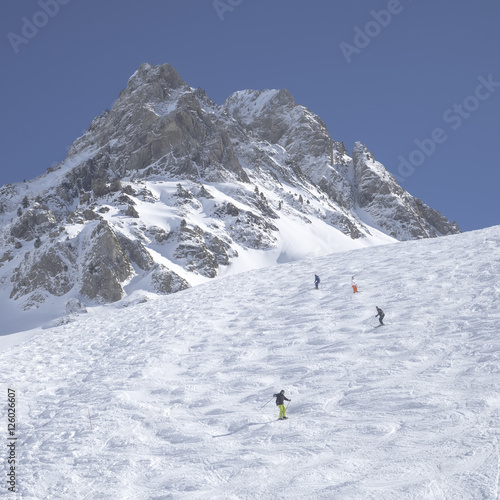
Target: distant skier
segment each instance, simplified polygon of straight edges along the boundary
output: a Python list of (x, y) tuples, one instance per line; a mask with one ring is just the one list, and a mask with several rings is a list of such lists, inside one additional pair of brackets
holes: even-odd
[(318, 289), (318, 286), (320, 282), (320, 279), (318, 275), (315, 275), (315, 279), (314, 284), (315, 284), (315, 288)]
[(353, 293), (357, 293), (358, 291), (357, 286), (354, 280), (354, 275), (351, 280), (351, 284), (353, 289)]
[(377, 312), (378, 314), (374, 317), (379, 317), (379, 321), (380, 325), (384, 325), (383, 320), (383, 319), (385, 316), (385, 314), (382, 309), (377, 306), (376, 305)]
[(286, 414), (286, 408), (284, 402), (284, 400), (288, 401), (292, 401), (286, 397), (285, 394), (284, 390), (281, 390), (280, 393), (272, 395), (276, 398), (276, 404), (279, 408), (280, 409), (279, 420), (287, 419)]

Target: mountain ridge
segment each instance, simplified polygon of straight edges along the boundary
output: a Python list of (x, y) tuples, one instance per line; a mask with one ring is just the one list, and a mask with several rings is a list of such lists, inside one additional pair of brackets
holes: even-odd
[(362, 143), (356, 143), (351, 157), (342, 142), (332, 140), (324, 121), (296, 102), (287, 90), (236, 91), (219, 107), (200, 89), (192, 89), (169, 64), (154, 66), (145, 63), (133, 74), (112, 107), (93, 120), (87, 132), (73, 143), (65, 160), (34, 180), (0, 188), (0, 284), (21, 309), (39, 308), (43, 302), (80, 300), (82, 304), (103, 303), (119, 300), (138, 288), (168, 294), (220, 275), (296, 259), (377, 244), (460, 233), (459, 227), (405, 191)]

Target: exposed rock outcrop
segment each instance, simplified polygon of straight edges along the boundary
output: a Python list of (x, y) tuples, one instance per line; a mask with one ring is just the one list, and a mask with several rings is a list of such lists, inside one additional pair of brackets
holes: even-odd
[(459, 232), (458, 226), (452, 224), (443, 216), (426, 205), (419, 199), (413, 197), (397, 184), (395, 179), (380, 163), (376, 162), (372, 153), (362, 143), (355, 143), (353, 154), (353, 164), (355, 193), (357, 203), (362, 210), (369, 214), (372, 219), (383, 231), (399, 240), (416, 239), (439, 236)]

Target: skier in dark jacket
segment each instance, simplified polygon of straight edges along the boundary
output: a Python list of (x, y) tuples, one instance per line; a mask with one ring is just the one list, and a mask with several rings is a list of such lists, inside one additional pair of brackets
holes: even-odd
[(375, 317), (379, 316), (379, 321), (380, 325), (384, 325), (383, 320), (383, 319), (385, 315), (382, 309), (377, 306), (376, 305), (377, 313), (378, 313)]
[(287, 419), (286, 414), (286, 408), (284, 404), (284, 400), (288, 401), (292, 401), (286, 397), (285, 394), (284, 390), (281, 390), (280, 393), (272, 395), (276, 398), (276, 404), (279, 408), (280, 409), (279, 420)]
[(320, 282), (320, 279), (318, 275), (315, 275), (315, 279), (314, 284), (315, 284), (315, 288), (318, 289), (318, 286)]

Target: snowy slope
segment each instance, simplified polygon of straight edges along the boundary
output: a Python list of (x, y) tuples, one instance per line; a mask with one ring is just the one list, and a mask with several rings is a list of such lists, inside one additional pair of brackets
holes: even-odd
[[(60, 326), (3, 337), (11, 346), (2, 350), (0, 370), (5, 402), (8, 386), (17, 392), (17, 496), (23, 499), (277, 499), (493, 499), (499, 497), (499, 432), (500, 290), (500, 226), (470, 233), (356, 250), (221, 278), (166, 297), (140, 292), (112, 305), (93, 308)], [(271, 395), (282, 388), (291, 400), (287, 421), (277, 421), (278, 412)], [(376, 328), (376, 304), (386, 310), (385, 327)], [(323, 278), (318, 291), (311, 285), (316, 272)], [(350, 276), (355, 275), (360, 293), (352, 294)], [(2, 460), (0, 470), (6, 478), (7, 464)], [(0, 419), (7, 428), (4, 403)], [(0, 495), (7, 495), (5, 480)]]
[[(292, 206), (282, 208), (279, 219), (270, 219), (276, 231), (260, 231), (260, 227), (251, 220), (248, 226), (238, 221), (246, 213), (253, 213), (255, 194), (249, 187), (213, 183), (205, 187), (210, 199), (201, 196), (179, 201), (176, 192), (180, 183), (169, 181), (128, 183), (137, 193), (143, 188), (149, 196), (135, 198), (135, 208), (140, 215), (140, 219), (128, 217), (112, 202), (104, 205), (106, 210), (99, 214), (100, 219), (113, 228), (115, 234), (146, 246), (151, 259), (167, 267), (192, 285), (197, 285), (210, 279), (202, 269), (188, 269), (186, 263), (197, 259), (175, 253), (180, 241), (172, 236), (179, 233), (182, 220), (187, 221), (189, 227), (197, 228), (205, 234), (210, 234), (232, 244), (217, 257), (226, 256), (228, 261), (211, 270), (223, 276), (311, 257), (376, 245), (394, 243), (395, 239), (374, 228), (369, 237), (353, 239), (327, 223), (325, 215), (328, 211), (320, 199), (312, 199), (305, 209), (296, 209)], [(0, 263), (0, 315), (4, 318), (1, 333), (11, 333), (43, 325), (64, 314), (69, 300), (83, 300), (80, 290), (81, 272), (89, 267), (82, 249), (97, 221), (76, 219), (37, 251), (33, 241), (24, 243), (21, 249), (12, 249), (11, 260)], [(66, 272), (56, 267), (51, 279), (42, 279), (39, 289), (31, 290), (37, 274), (25, 264), (34, 260), (31, 267), (41, 272), (45, 264), (40, 256), (69, 245), (74, 250), (74, 261)], [(135, 266), (133, 274), (123, 287), (127, 296), (137, 290), (155, 291), (151, 283), (151, 270)], [(32, 293), (11, 301), (12, 282), (11, 277), (15, 274), (17, 283), (28, 274), (31, 279), (25, 279)], [(66, 275), (73, 285), (70, 290), (57, 296), (46, 293), (47, 284), (56, 282)], [(279, 200), (272, 189), (261, 188), (260, 193), (264, 194), (271, 205), (278, 206)], [(223, 212), (221, 208), (229, 204), (237, 208), (241, 215), (235, 216)], [(195, 183), (183, 182), (183, 190), (196, 193), (200, 190)], [(237, 186), (245, 201), (238, 201), (224, 193), (234, 191)], [(43, 289), (43, 303), (30, 299), (34, 295), (39, 295)], [(96, 246), (102, 246), (93, 238)], [(20, 265), (23, 271), (16, 272)], [(27, 249), (32, 255), (26, 255)], [(68, 260), (64, 254), (64, 263)]]

